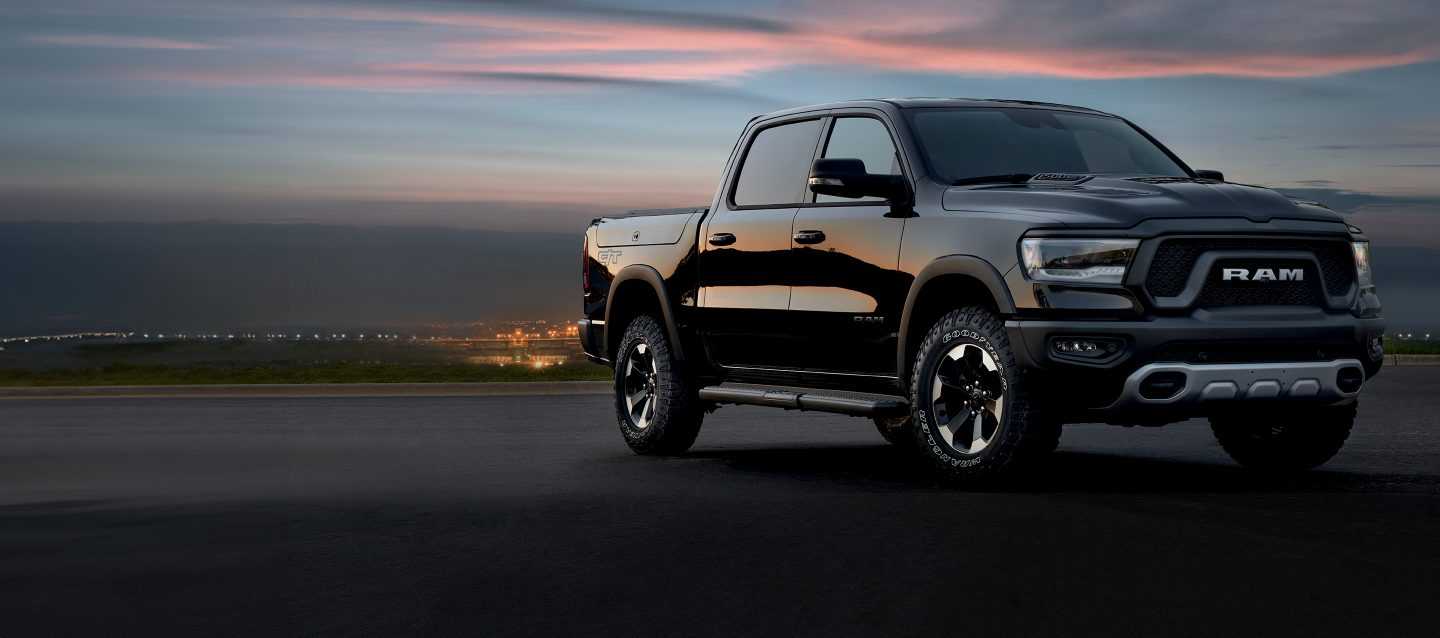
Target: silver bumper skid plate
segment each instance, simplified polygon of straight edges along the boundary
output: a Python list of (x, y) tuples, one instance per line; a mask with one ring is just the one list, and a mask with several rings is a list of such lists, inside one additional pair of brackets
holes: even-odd
[[(1271, 399), (1326, 404), (1343, 402), (1358, 396), (1365, 377), (1361, 363), (1353, 358), (1322, 362), (1223, 364), (1152, 363), (1141, 367), (1127, 378), (1121, 396), (1113, 407), (1152, 405), (1219, 404), (1235, 401), (1262, 400)], [(1182, 385), (1170, 396), (1147, 396), (1142, 392), (1147, 380), (1163, 378), (1175, 379), (1177, 373), (1184, 376)], [(1359, 382), (1352, 381), (1358, 373)], [(1170, 373), (1156, 377), (1160, 373)]]

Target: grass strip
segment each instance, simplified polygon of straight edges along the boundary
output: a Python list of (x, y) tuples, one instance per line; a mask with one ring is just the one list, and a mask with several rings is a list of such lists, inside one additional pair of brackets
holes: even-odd
[(611, 379), (613, 373), (604, 366), (586, 363), (557, 365), (541, 368), (519, 365), (434, 365), (335, 363), (314, 365), (231, 367), (114, 364), (101, 367), (34, 370), (0, 370), (0, 386), (19, 387), (154, 385), (278, 384), (364, 383), (520, 382), (527, 381), (594, 381)]

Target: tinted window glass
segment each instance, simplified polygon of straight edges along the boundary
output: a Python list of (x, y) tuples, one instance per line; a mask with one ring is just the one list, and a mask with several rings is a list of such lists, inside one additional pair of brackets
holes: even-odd
[[(864, 117), (836, 118), (822, 158), (854, 158), (862, 160), (868, 173), (897, 175), (901, 174), (896, 149), (885, 125), (880, 120)], [(856, 199), (825, 195), (816, 195), (815, 202), (838, 202), (883, 201), (883, 198), (869, 197)]]
[(820, 120), (810, 120), (763, 129), (755, 137), (744, 160), (734, 193), (734, 203), (739, 206), (767, 206), (799, 203), (807, 181), (812, 156), (820, 128)]
[(1051, 172), (1072, 173), (1113, 173), (1170, 176), (1185, 176), (1186, 172), (1158, 147), (1128, 123), (1113, 117), (1034, 109), (916, 109), (908, 113), (933, 174), (944, 181), (986, 176)]

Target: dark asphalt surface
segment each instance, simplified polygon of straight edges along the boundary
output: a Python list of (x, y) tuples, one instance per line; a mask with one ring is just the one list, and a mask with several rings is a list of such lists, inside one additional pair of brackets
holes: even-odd
[(771, 634), (1103, 634), (1434, 635), (1440, 614), (1440, 367), (1387, 369), (1366, 392), (1357, 431), (1342, 454), (1319, 471), (1282, 479), (1259, 477), (1232, 465), (1199, 421), (1156, 430), (1073, 425), (1047, 471), (1011, 491), (974, 493), (933, 485), (860, 419), (729, 406), (710, 416), (692, 454), (674, 459), (638, 458), (623, 447), (605, 396), (11, 401), (0, 404), (0, 637), (73, 635)]

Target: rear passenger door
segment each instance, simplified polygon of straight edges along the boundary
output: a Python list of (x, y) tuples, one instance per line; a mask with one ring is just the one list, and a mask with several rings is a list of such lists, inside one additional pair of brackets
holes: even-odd
[(792, 222), (806, 196), (808, 172), (822, 129), (822, 117), (814, 115), (762, 125), (750, 133), (723, 194), (701, 230), (697, 269), (698, 283), (697, 315), (703, 341), (711, 360), (732, 367), (767, 367), (790, 359), (794, 346), (786, 318), (791, 289), (787, 278), (792, 266)]
[[(907, 215), (893, 213), (890, 204), (878, 198), (853, 199), (807, 193), (808, 197), (795, 218), (790, 302), (791, 318), (808, 327), (800, 336), (793, 365), (817, 371), (883, 377), (894, 375), (895, 347), (908, 281), (898, 270), (900, 244)], [(837, 112), (828, 122), (820, 156), (827, 158), (853, 158), (863, 160), (868, 173), (906, 175), (891, 127), (876, 114)]]

